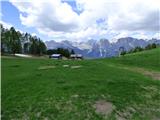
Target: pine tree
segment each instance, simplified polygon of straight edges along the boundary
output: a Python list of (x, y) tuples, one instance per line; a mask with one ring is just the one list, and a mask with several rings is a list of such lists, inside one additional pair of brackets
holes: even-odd
[(71, 53), (71, 54), (75, 54), (74, 50), (72, 48)]
[(46, 53), (46, 46), (43, 41), (36, 37), (37, 36), (32, 37), (30, 34), (26, 33), (21, 34), (21, 32), (17, 31), (16, 31), (14, 27), (12, 27), (9, 29), (5, 29), (2, 24), (0, 24), (1, 30), (1, 51), (3, 52), (15, 54), (16, 53), (26, 53), (38, 55), (41, 55)]
[(18, 53), (22, 52), (21, 51), (21, 44), (20, 37), (21, 35), (18, 31), (17, 33), (14, 27), (11, 27), (10, 30), (10, 40), (11, 50), (13, 54)]

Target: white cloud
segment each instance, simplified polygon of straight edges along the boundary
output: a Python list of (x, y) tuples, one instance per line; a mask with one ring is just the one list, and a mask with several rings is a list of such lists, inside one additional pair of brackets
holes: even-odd
[(159, 20), (160, 22), (160, 15), (159, 11), (160, 5), (160, 1), (158, 0), (99, 0), (75, 0), (77, 8), (80, 12), (79, 14), (74, 11), (70, 5), (66, 2), (59, 0), (50, 0), (38, 2), (35, 0), (28, 2), (16, 2), (19, 0), (10, 0), (14, 6), (16, 6), (20, 12), (20, 19), (22, 24), (31, 27), (35, 27), (40, 33), (48, 36), (51, 38), (59, 40), (59, 39), (80, 40), (84, 40), (89, 38), (93, 38), (99, 36), (112, 36), (113, 38), (117, 38), (125, 36), (134, 36), (146, 38), (151, 36), (146, 34), (150, 32), (155, 32), (155, 35), (159, 31), (160, 25)]
[[(0, 19), (0, 23), (4, 26), (2, 27), (9, 29), (14, 26), (10, 23), (5, 22), (1, 20)], [(21, 30), (17, 28), (15, 28), (16, 30), (22, 33), (26, 33)]]
[(157, 38), (160, 39), (160, 32), (158, 32), (154, 34), (153, 37), (153, 38)]
[(0, 22), (3, 26), (5, 28), (9, 29), (14, 25), (11, 24), (0, 20)]
[(33, 36), (37, 36), (37, 34), (35, 33), (30, 34)]

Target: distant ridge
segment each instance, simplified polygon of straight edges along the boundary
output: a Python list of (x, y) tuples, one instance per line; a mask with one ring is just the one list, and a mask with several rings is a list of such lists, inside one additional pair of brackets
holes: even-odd
[(122, 47), (127, 51), (138, 46), (140, 47), (144, 47), (148, 45), (153, 43), (160, 44), (160, 39), (151, 39), (147, 40), (134, 38), (130, 37), (126, 37), (124, 38), (120, 38), (115, 42), (111, 42), (107, 39), (94, 40), (90, 40), (83, 42), (74, 42), (67, 40), (59, 42), (53, 41), (55, 40), (46, 41), (45, 43), (48, 49), (65, 48), (72, 49), (77, 53), (79, 53), (86, 57), (95, 58), (101, 58), (117, 56), (119, 51), (119, 48)]

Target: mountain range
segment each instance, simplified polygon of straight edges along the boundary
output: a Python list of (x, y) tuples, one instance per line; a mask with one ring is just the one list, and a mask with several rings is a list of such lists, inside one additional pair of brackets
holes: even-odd
[(143, 48), (149, 44), (156, 43), (156, 44), (160, 44), (160, 39), (152, 39), (148, 40), (140, 39), (130, 37), (126, 37), (124, 38), (120, 38), (115, 42), (111, 42), (107, 39), (103, 39), (97, 40), (91, 39), (87, 41), (83, 42), (74, 42), (66, 40), (59, 42), (53, 41), (55, 40), (46, 41), (45, 43), (47, 47), (47, 49), (65, 48), (66, 48), (71, 50), (72, 48), (75, 52), (76, 53), (81, 54), (85, 57), (90, 58), (98, 58), (113, 57), (118, 55), (119, 53), (119, 48), (122, 47), (123, 47), (125, 51), (128, 51), (138, 46)]

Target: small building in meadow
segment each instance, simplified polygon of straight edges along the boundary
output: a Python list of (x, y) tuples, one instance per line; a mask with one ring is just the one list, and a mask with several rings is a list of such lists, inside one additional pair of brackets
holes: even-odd
[(77, 54), (77, 59), (83, 59), (83, 55), (81, 54)]
[(62, 59), (62, 55), (60, 54), (53, 54), (49, 56), (49, 58), (54, 59)]
[(71, 54), (70, 57), (72, 59), (76, 59), (76, 54)]
[(83, 58), (82, 54), (71, 54), (70, 57), (72, 59), (83, 59)]

